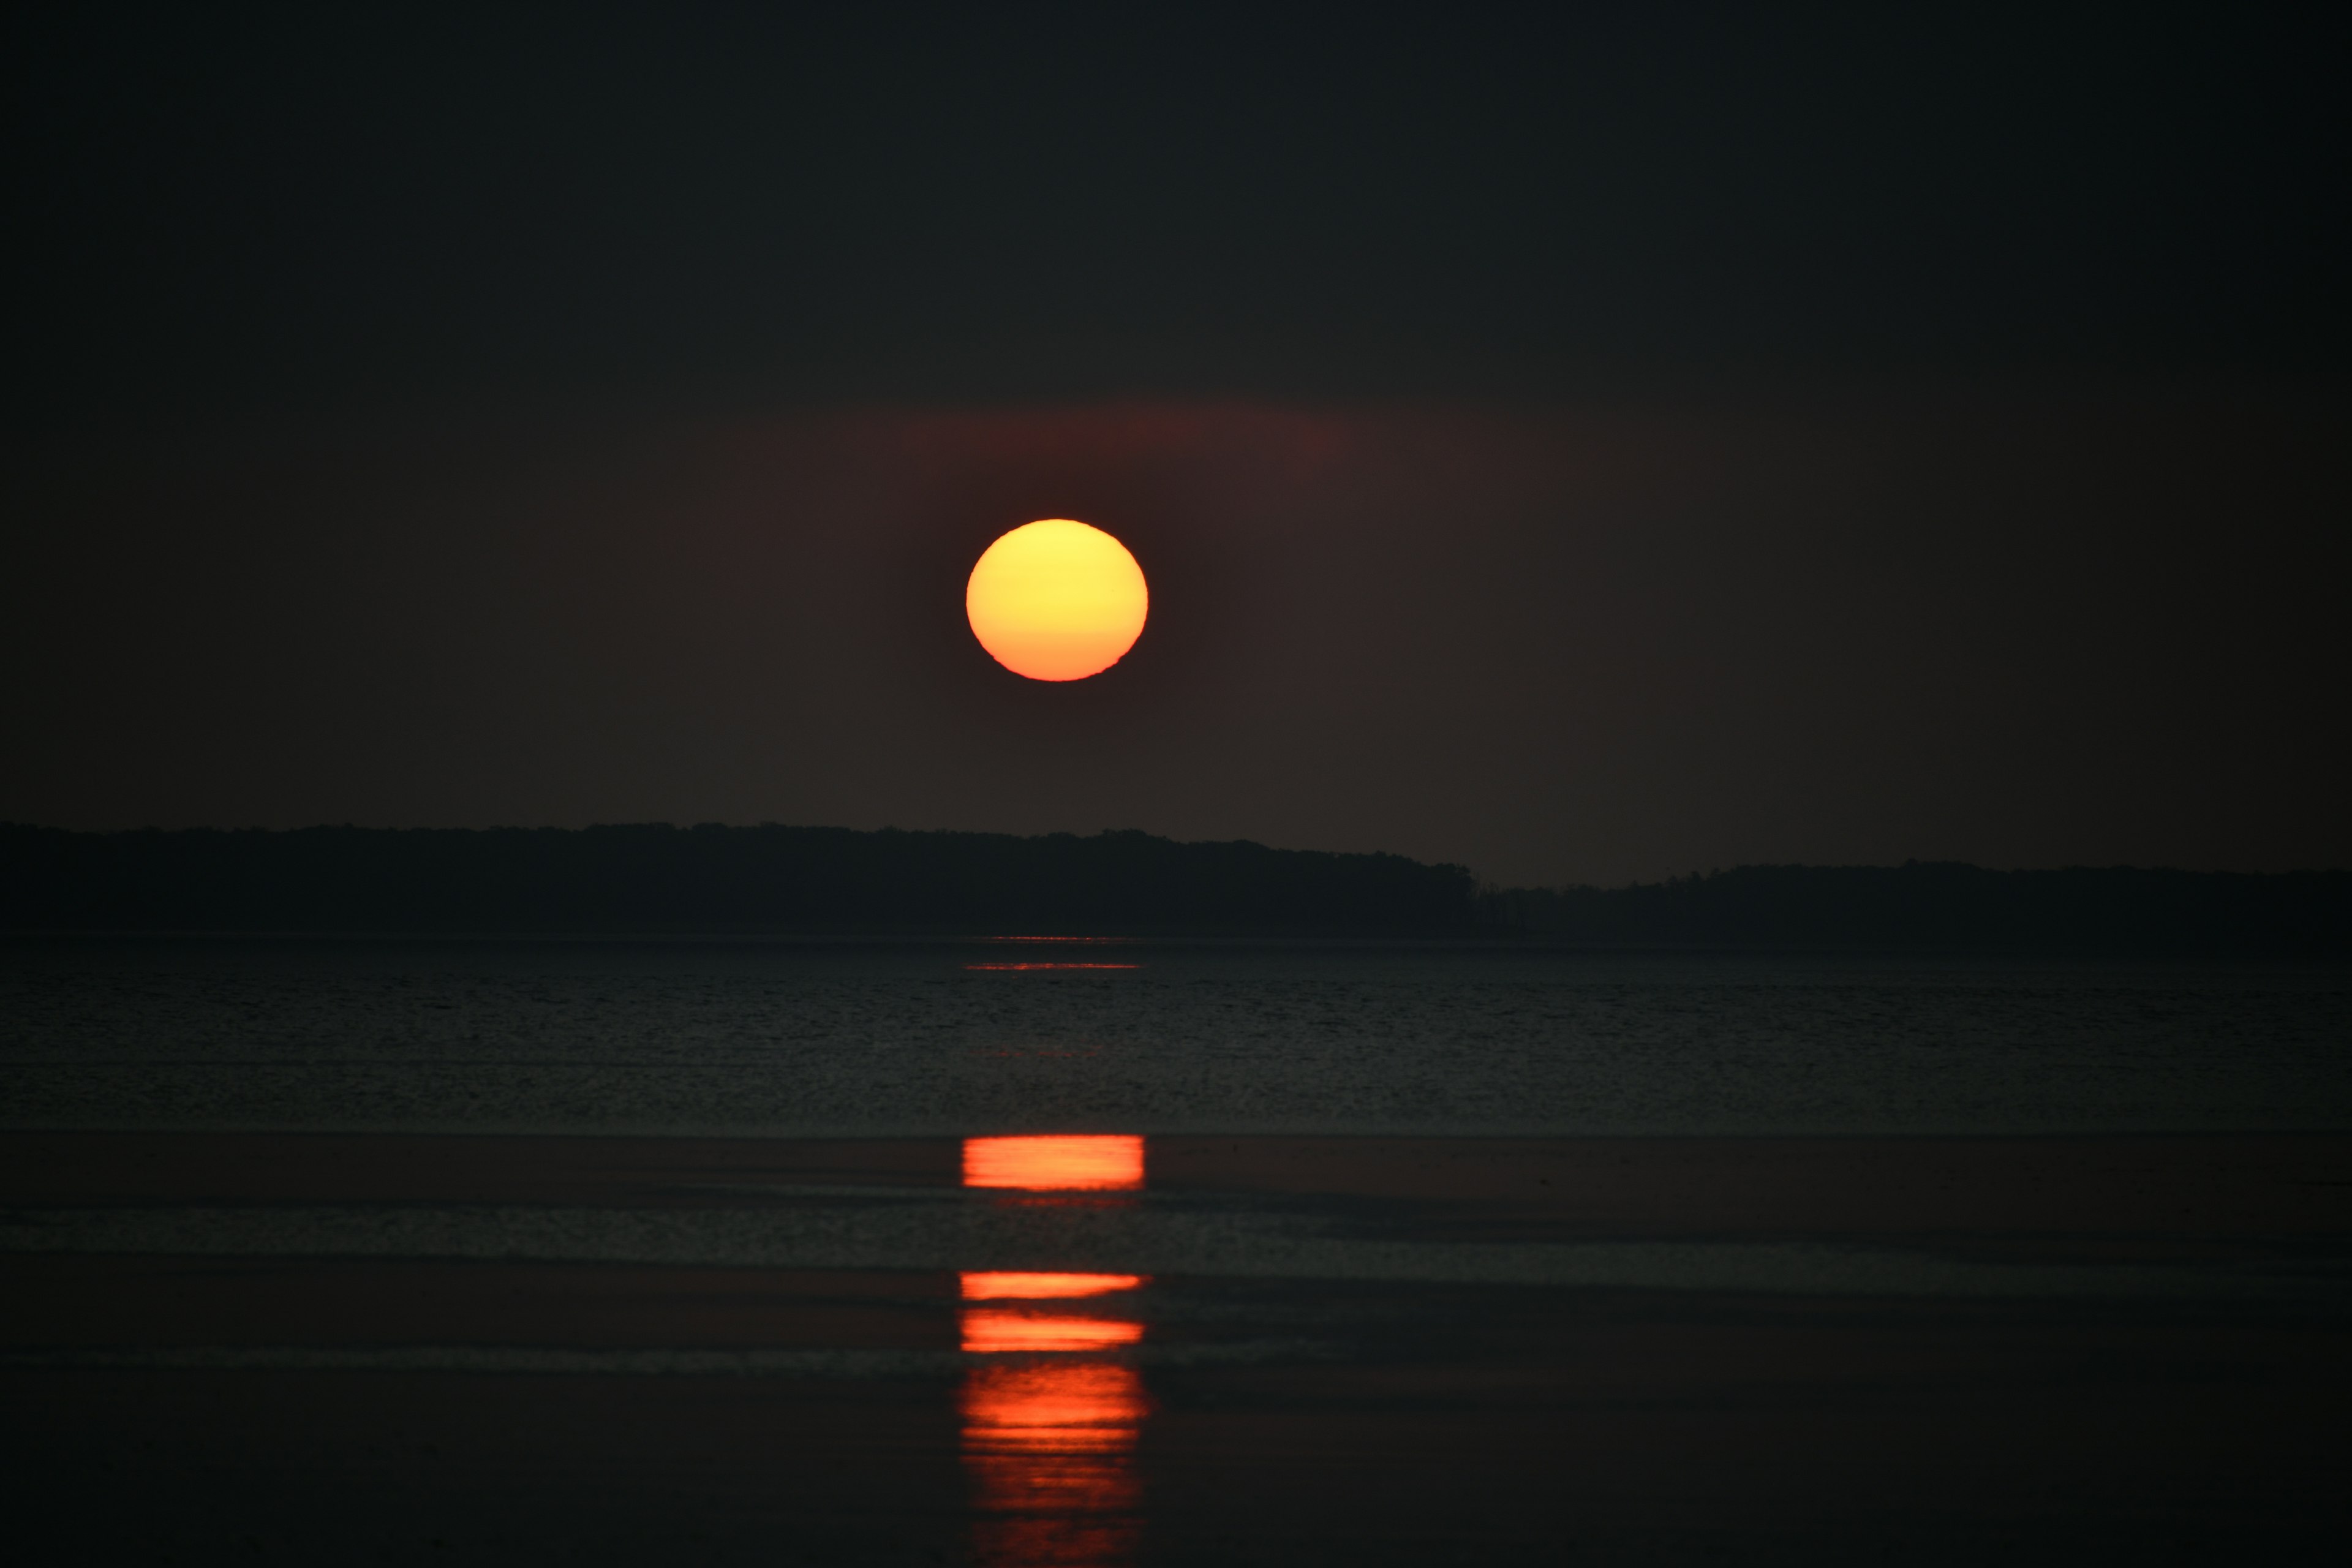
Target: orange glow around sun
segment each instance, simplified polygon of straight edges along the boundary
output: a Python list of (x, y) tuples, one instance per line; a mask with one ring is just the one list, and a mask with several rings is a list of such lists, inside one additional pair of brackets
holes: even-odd
[(1101, 673), (1126, 654), (1142, 632), (1150, 602), (1145, 579), (1132, 554), (1112, 535), (1074, 520), (1055, 519), (1034, 521), (1000, 536), (981, 557), (967, 582), (967, 613), (972, 630), (983, 647), (1003, 666), (1028, 679), (1068, 682)]

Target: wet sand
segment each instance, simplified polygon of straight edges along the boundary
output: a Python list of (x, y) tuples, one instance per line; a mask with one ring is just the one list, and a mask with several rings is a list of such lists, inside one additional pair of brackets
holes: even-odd
[[(51, 1560), (556, 1561), (1124, 1563), (2029, 1561), (2315, 1556), (2339, 1534), (2352, 1379), (2352, 1138), (2323, 1135), (2105, 1138), (1543, 1140), (1151, 1137), (1139, 1191), (968, 1190), (957, 1142), (38, 1132), (0, 1135), (0, 1357), (16, 1525)], [(1057, 1300), (969, 1301), (959, 1270), (1081, 1268)], [(971, 1348), (982, 1312), (1055, 1332), (1092, 1325), (1097, 1347), (1003, 1355)]]

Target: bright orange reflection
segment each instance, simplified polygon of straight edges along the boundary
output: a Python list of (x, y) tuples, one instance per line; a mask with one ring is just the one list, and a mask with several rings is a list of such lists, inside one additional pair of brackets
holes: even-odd
[[(973, 1486), (972, 1561), (982, 1568), (1129, 1568), (1139, 1545), (1141, 1489), (1133, 1454), (1149, 1404), (1140, 1373), (1108, 1354), (1141, 1342), (1145, 1325), (1134, 1319), (1097, 1316), (1076, 1308), (1150, 1283), (1141, 1275), (1005, 1270), (968, 1272), (961, 1276), (962, 1349), (971, 1355), (1019, 1357), (973, 1366), (961, 1398), (965, 1465)], [(1144, 1140), (1139, 1136), (1035, 1136), (967, 1139), (963, 1147), (966, 1185), (1034, 1192), (1135, 1191), (1144, 1184)], [(1087, 1200), (1020, 1199), (1024, 1204)]]
[(1035, 1314), (1014, 1310), (971, 1309), (962, 1314), (962, 1350), (977, 1353), (1003, 1353), (1104, 1351), (1135, 1343), (1142, 1339), (1142, 1325), (1133, 1321), (1059, 1315)]
[(963, 1178), (965, 1186), (1036, 1191), (1129, 1191), (1142, 1188), (1144, 1173), (1144, 1139), (1137, 1134), (968, 1138), (963, 1144)]
[(1146, 1277), (1132, 1275), (1005, 1272), (967, 1272), (961, 1275), (962, 1299), (969, 1300), (1011, 1299), (1037, 1300), (1082, 1298), (1134, 1289), (1146, 1282)]
[(1133, 1562), (1140, 1532), (1140, 1488), (1132, 1456), (1148, 1403), (1139, 1373), (1130, 1367), (1095, 1362), (1065, 1362), (975, 1368), (963, 1392), (965, 1464), (974, 1488), (973, 1561), (986, 1568), (1114, 1568)]
[(965, 1386), (962, 1401), (965, 1439), (969, 1452), (1023, 1453), (1051, 1451), (1076, 1453), (1120, 1452), (1133, 1447), (1148, 1405), (1140, 1374), (1132, 1367), (1105, 1363), (1059, 1362), (986, 1366), (974, 1370)]

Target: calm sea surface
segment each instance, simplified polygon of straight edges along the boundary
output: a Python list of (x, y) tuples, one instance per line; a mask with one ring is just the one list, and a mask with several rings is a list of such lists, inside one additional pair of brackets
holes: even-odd
[(11, 1540), (26, 1561), (964, 1564), (978, 1568), (1213, 1568), (1564, 1561), (1616, 1565), (2318, 1562), (2342, 1555), (2352, 1327), (2352, 969), (1591, 954), (1416, 944), (19, 941), (0, 946), (0, 1396)]
[(0, 1121), (16, 1127), (674, 1132), (835, 1136), (1047, 1131), (1625, 1134), (2037, 1132), (2344, 1128), (2352, 1125), (2352, 969), (1811, 957), (1628, 956), (1440, 946), (1132, 942), (519, 942), (21, 941), (0, 950)]

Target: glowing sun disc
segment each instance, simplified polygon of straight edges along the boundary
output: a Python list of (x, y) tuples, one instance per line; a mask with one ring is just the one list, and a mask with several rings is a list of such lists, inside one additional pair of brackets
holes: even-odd
[(979, 559), (967, 584), (967, 615), (976, 637), (994, 659), (1015, 673), (1041, 681), (1070, 681), (1096, 675), (1123, 658), (1140, 635), (1148, 612), (1148, 592), (1143, 574), (1130, 552), (1112, 535), (1074, 520), (1054, 519), (1032, 522), (999, 537)]

